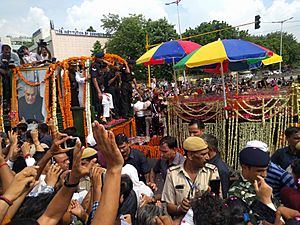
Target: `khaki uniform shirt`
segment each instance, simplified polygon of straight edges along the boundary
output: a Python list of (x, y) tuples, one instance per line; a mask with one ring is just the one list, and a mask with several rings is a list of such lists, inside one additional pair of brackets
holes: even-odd
[(194, 183), (192, 180), (184, 169), (184, 164), (183, 164), (169, 168), (167, 175), (163, 190), (162, 196), (162, 200), (168, 203), (172, 203), (177, 205), (181, 203), (184, 197), (185, 198), (191, 199), (195, 197), (195, 193), (199, 191), (204, 192), (208, 189), (209, 181), (211, 180), (220, 179), (217, 167), (211, 164), (206, 163), (204, 167), (200, 169), (196, 177)]

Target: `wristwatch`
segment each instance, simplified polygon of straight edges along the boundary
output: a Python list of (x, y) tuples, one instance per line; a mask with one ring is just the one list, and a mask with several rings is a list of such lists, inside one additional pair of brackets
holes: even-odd
[(70, 174), (69, 172), (66, 176), (64, 183), (64, 186), (68, 188), (76, 188), (79, 184), (79, 182), (74, 184), (70, 184), (69, 181)]

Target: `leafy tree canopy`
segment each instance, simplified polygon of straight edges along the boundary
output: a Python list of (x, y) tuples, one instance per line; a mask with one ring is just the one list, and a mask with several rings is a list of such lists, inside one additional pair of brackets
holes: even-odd
[(96, 53), (100, 52), (104, 52), (104, 49), (103, 49), (101, 44), (100, 41), (99, 42), (98, 40), (94, 43), (93, 48), (94, 49), (90, 50), (92, 54), (93, 57)]
[(96, 30), (92, 27), (94, 26), (91, 26), (85, 31), (90, 32), (96, 32)]

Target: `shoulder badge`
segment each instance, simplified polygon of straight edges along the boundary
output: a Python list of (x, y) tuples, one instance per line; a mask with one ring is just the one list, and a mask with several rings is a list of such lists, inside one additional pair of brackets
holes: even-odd
[(177, 166), (173, 166), (169, 168), (169, 170), (170, 172), (178, 169), (182, 166), (180, 165), (175, 165)]
[(214, 171), (217, 171), (217, 167), (215, 165), (208, 163), (207, 164), (206, 162), (205, 167)]

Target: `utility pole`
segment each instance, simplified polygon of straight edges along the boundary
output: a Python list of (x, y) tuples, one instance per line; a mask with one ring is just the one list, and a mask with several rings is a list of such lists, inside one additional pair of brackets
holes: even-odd
[[(281, 25), (281, 29), (280, 34), (281, 32), (280, 41), (280, 56), (282, 56), (282, 45), (283, 39), (282, 41), (283, 35), (283, 23), (287, 22), (288, 21), (293, 19), (295, 17), (291, 17), (289, 18), (284, 20), (273, 22), (271, 23), (280, 23)], [(279, 71), (281, 74), (282, 70), (282, 66), (280, 61), (279, 66)]]

